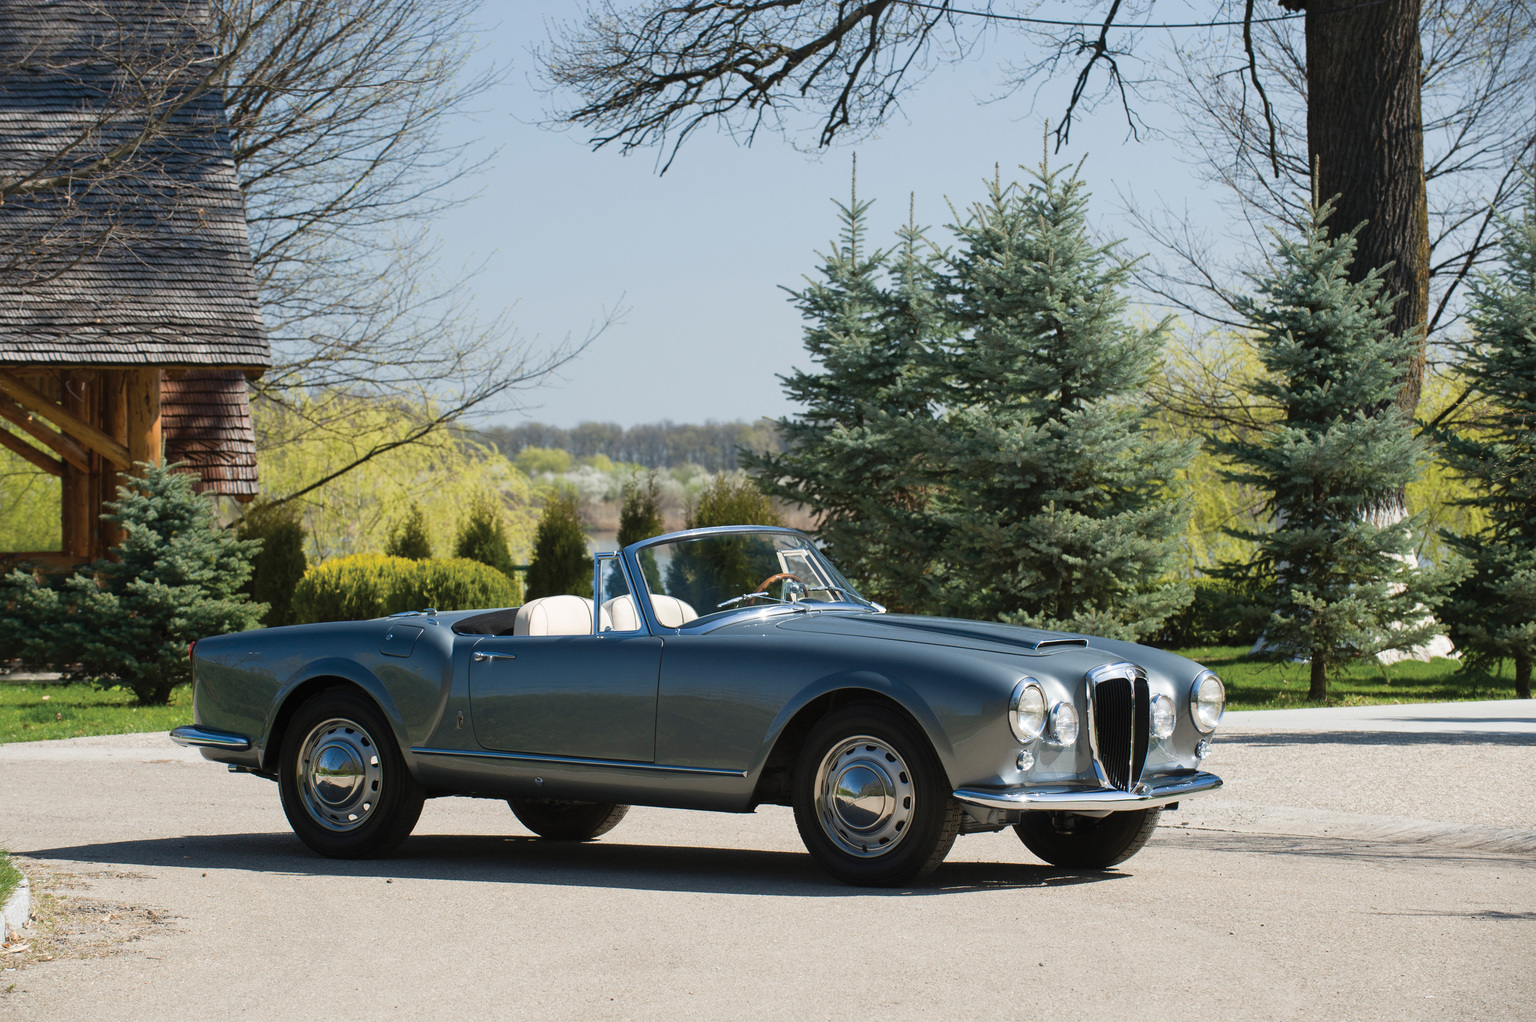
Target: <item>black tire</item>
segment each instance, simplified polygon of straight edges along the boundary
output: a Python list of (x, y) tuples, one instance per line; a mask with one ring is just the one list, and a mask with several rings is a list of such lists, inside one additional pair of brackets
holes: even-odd
[(1149, 840), (1159, 821), (1160, 808), (1114, 812), (1100, 818), (1065, 812), (1030, 812), (1014, 829), (1025, 846), (1034, 854), (1052, 865), (1080, 869), (1106, 869), (1125, 861), (1137, 853)]
[(373, 858), (387, 855), (409, 836), (421, 813), (425, 792), (408, 770), (387, 720), (370, 699), (355, 691), (333, 690), (318, 694), (303, 704), (288, 724), (281, 750), (278, 781), (283, 809), (296, 835), (318, 854), (338, 858)]
[(962, 812), (938, 758), (923, 731), (904, 714), (880, 705), (855, 705), (833, 713), (815, 725), (799, 751), (793, 781), (793, 807), (802, 842), (818, 863), (837, 879), (859, 886), (895, 886), (911, 883), (931, 873), (946, 857), (959, 831)]
[(509, 799), (508, 803), (513, 813), (522, 824), (537, 835), (547, 839), (569, 841), (585, 841), (594, 839), (612, 830), (627, 814), (630, 806), (608, 803), (592, 803), (539, 799)]

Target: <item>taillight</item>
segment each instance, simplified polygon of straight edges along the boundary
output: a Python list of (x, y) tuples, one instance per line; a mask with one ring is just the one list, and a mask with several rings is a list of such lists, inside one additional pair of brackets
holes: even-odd
[(187, 645), (187, 653), (189, 661), (192, 659), (196, 644), (198, 640), (194, 640)]

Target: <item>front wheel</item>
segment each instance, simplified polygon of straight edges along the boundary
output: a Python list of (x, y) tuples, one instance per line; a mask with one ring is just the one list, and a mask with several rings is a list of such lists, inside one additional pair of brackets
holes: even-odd
[(370, 858), (389, 854), (411, 833), (421, 813), (425, 792), (410, 774), (387, 722), (372, 701), (359, 693), (332, 690), (315, 696), (302, 705), (288, 725), (280, 756), (279, 787), (283, 809), (296, 835), (313, 850), (325, 856), (341, 858)]
[(1147, 843), (1158, 823), (1161, 809), (1155, 808), (1114, 812), (1098, 818), (1069, 812), (1030, 811), (1014, 829), (1025, 846), (1034, 854), (1052, 865), (1081, 869), (1105, 869), (1129, 859)]
[(798, 830), (809, 853), (831, 874), (846, 883), (869, 886), (900, 886), (926, 876), (942, 862), (953, 844), (960, 825), (961, 809), (952, 797), (943, 768), (924, 733), (905, 716), (881, 705), (858, 705), (831, 714), (812, 729), (800, 751), (793, 782), (793, 806)]
[(517, 819), (527, 828), (542, 837), (554, 840), (581, 841), (591, 840), (612, 830), (627, 814), (629, 808), (626, 804), (571, 802), (543, 799), (509, 799), (508, 803)]

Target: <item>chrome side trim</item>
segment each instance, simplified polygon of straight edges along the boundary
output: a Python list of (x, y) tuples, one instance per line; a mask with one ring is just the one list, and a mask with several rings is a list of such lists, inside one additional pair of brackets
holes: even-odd
[(560, 765), (579, 765), (716, 776), (744, 778), (748, 772), (725, 769), (664, 765), (648, 763), (587, 758), (529, 754), (486, 750), (465, 750), (412, 747), (412, 754), (513, 760), (532, 764), (545, 763)]
[(194, 725), (183, 725), (170, 731), (169, 736), (172, 741), (182, 746), (215, 748), (227, 750), (240, 751), (250, 749), (253, 742), (245, 735)]
[(1160, 806), (1186, 797), (1219, 789), (1223, 783), (1219, 777), (1205, 772), (1197, 772), (1193, 774), (1142, 782), (1131, 793), (1111, 788), (1089, 789), (1048, 786), (1027, 788), (991, 789), (957, 789), (952, 796), (962, 802), (993, 809), (1073, 811), (1136, 809)]

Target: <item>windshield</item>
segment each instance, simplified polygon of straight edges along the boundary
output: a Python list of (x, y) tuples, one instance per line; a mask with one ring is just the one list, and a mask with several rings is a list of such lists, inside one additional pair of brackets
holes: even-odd
[(742, 608), (805, 603), (854, 603), (871, 606), (830, 564), (806, 537), (792, 534), (743, 532), (678, 539), (649, 546), (638, 552), (639, 565), (659, 621), (672, 627)]

